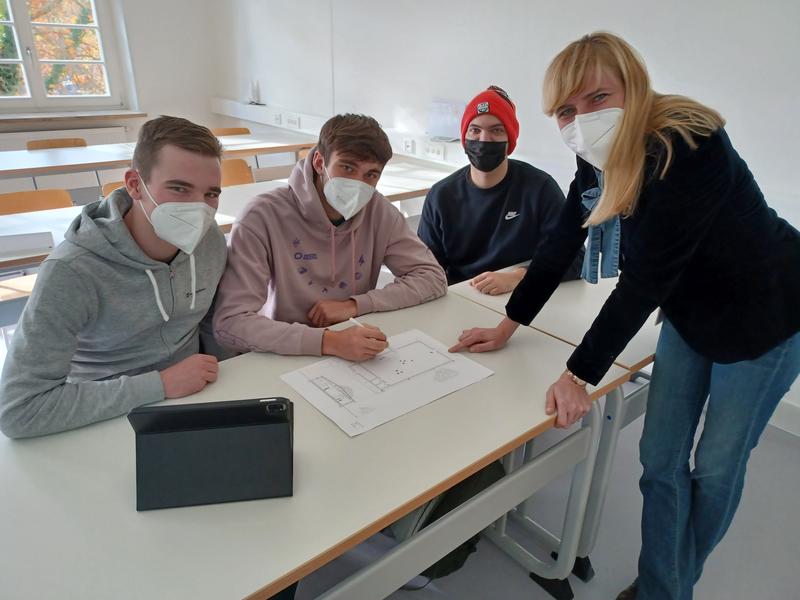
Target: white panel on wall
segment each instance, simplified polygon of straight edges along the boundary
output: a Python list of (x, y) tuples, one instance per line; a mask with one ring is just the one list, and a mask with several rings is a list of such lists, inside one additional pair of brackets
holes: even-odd
[[(234, 0), (217, 9), (222, 13), (219, 21), (215, 21), (215, 35), (218, 41), (214, 45), (221, 67), (216, 85), (217, 95), (238, 100), (248, 100), (251, 84), (254, 79), (259, 81), (261, 102), (272, 106), (315, 115), (332, 115), (330, 0), (310, 0), (300, 3), (289, 0), (273, 0), (266, 2), (250, 0)], [(381, 10), (378, 3), (370, 10)]]
[(152, 118), (163, 114), (183, 117), (205, 125), (215, 125), (216, 119), (209, 110), (209, 98), (225, 66), (219, 63), (220, 50), (215, 33), (224, 21), (230, 9), (226, 3), (209, 0), (137, 0), (133, 1), (123, 0), (122, 5), (140, 109)]

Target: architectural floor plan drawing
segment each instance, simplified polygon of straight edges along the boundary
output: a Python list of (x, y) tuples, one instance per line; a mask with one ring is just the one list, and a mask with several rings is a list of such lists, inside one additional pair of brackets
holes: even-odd
[(354, 363), (337, 358), (328, 359), (286, 374), (281, 377), (319, 410), (352, 437), (492, 375), (492, 371), (459, 354), (449, 354), (445, 346), (420, 331), (412, 330), (389, 338), (389, 348), (370, 361)]

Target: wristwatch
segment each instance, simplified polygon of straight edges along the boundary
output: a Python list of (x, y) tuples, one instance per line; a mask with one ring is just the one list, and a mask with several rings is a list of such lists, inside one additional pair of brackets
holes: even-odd
[(575, 384), (581, 387), (586, 387), (587, 383), (585, 380), (583, 380), (569, 370), (569, 369), (565, 369), (565, 373), (570, 380)]

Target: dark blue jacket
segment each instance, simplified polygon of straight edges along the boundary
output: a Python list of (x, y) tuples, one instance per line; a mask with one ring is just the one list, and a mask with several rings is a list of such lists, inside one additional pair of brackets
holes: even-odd
[[(673, 136), (674, 159), (664, 180), (658, 178), (665, 152), (655, 144), (646, 161), (644, 185), (634, 214), (622, 219), (621, 274), (617, 285), (567, 364), (572, 372), (591, 383), (597, 383), (655, 308), (660, 306), (682, 337), (695, 351), (718, 363), (729, 363), (757, 358), (800, 330), (800, 233), (768, 207), (748, 167), (732, 146), (723, 128), (706, 138), (697, 138), (698, 148), (694, 151), (677, 135)], [(506, 307), (508, 317), (519, 323), (529, 324), (559, 284), (559, 279), (586, 238), (580, 193), (597, 185), (594, 168), (578, 157), (578, 169), (556, 227), (537, 253), (529, 270), (512, 295)]]

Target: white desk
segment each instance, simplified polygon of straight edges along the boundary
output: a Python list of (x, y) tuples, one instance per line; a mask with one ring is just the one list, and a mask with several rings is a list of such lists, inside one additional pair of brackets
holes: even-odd
[[(0, 541), (0, 581), (8, 597), (217, 599), (222, 598), (266, 598), (346, 551), (403, 515), (551, 426), (553, 418), (544, 414), (544, 392), (572, 350), (566, 343), (527, 328), (516, 335), (506, 351), (470, 356), (496, 372), (494, 376), (357, 437), (351, 439), (280, 380), (278, 375), (318, 359), (252, 353), (221, 363), (219, 380), (187, 402), (283, 395), (295, 402), (295, 490), (294, 497), (136, 513), (135, 508), (134, 435), (124, 417), (62, 434), (16, 442), (0, 437), (0, 511), (7, 516)], [(471, 535), (484, 527), (546, 482), (577, 464), (590, 470), (589, 439), (582, 428), (540, 462), (528, 464), (399, 547), (360, 577), (328, 594), (327, 599), (381, 598)], [(416, 327), (447, 344), (467, 325), (489, 326), (497, 320), (494, 313), (458, 297), (449, 296), (418, 307), (365, 317), (390, 335)], [(627, 373), (615, 367), (592, 394), (597, 396), (625, 381)], [(581, 514), (586, 488), (570, 494), (570, 513)], [(575, 518), (569, 527), (581, 529)]]
[[(616, 285), (617, 278), (599, 280), (598, 284), (592, 284), (579, 280), (561, 283), (550, 299), (531, 323), (532, 327), (575, 346), (579, 345), (585, 333), (589, 330), (601, 307)], [(617, 358), (616, 364), (635, 372), (653, 361), (660, 325), (655, 325), (655, 315), (652, 315)], [(450, 291), (505, 316), (505, 307), (511, 293), (495, 296), (480, 293), (466, 281), (450, 286)]]
[[(72, 221), (81, 213), (83, 207), (79, 206), (70, 207), (0, 216), (0, 235), (20, 234), (47, 231), (52, 231), (55, 247), (64, 240), (64, 234)], [(0, 257), (0, 268), (11, 268), (17, 266), (37, 264), (44, 260), (48, 254), (22, 253), (18, 255)], [(218, 210), (215, 218), (221, 229), (225, 232), (229, 231), (235, 218)]]
[[(81, 147), (34, 150), (0, 151), (0, 178), (19, 177), (123, 167), (130, 165), (136, 143), (124, 143), (104, 144)], [(218, 139), (222, 142), (225, 158), (250, 156), (273, 153), (292, 152), (313, 147), (318, 141), (311, 135), (276, 128), (268, 128), (252, 135), (222, 136)]]
[(448, 176), (461, 167), (424, 160), (396, 153), (385, 167), (378, 185), (378, 190), (388, 199), (394, 202), (425, 196), (430, 189), (432, 185)]

